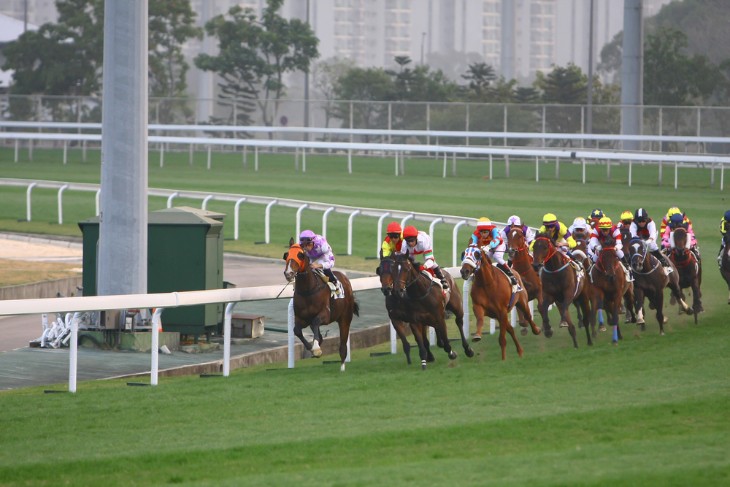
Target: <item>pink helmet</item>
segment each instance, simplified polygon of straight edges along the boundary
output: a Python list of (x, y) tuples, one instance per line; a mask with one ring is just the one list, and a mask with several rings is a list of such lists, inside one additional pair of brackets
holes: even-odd
[(301, 232), (299, 236), (299, 240), (300, 244), (308, 243), (309, 242), (313, 240), (316, 236), (316, 235), (313, 231), (309, 230), (305, 230)]

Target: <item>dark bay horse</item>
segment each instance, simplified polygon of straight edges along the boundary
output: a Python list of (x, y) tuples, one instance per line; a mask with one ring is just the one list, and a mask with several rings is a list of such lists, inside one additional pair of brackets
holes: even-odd
[(519, 273), (512, 271), (523, 289), (513, 294), (510, 280), (504, 273), (493, 266), (491, 261), (484, 251), (474, 247), (470, 247), (466, 250), (460, 273), (463, 279), (467, 281), (473, 274), (474, 278), (470, 294), (473, 309), (477, 322), (477, 334), (480, 335), (483, 328), (485, 315), (498, 320), (500, 327), (499, 341), (502, 354), (502, 360), (506, 360), (506, 333), (510, 334), (515, 345), (519, 356), (523, 357), (523, 349), (520, 344), (509, 321), (509, 312), (514, 306), (520, 310), (532, 329), (533, 334), (538, 335), (542, 332), (534, 322), (528, 304), (528, 295)]
[[(417, 326), (422, 328), (419, 333), (424, 337), (424, 345), (427, 351), (427, 361), (432, 363), (435, 359), (431, 351), (424, 325), (406, 322), (412, 317), (407, 313), (407, 303), (401, 302), (402, 298), (394, 292), (394, 288), (393, 273), (395, 262), (392, 257), (381, 258), (380, 265), (375, 272), (380, 276), (381, 290), (385, 297), (385, 304), (391, 323), (395, 330), (402, 344), (404, 354), (406, 355), (407, 363), (411, 364), (410, 350), (411, 346), (407, 338), (407, 326), (413, 327)], [(417, 335), (413, 332), (414, 337)]]
[[(354, 315), (359, 315), (359, 305), (355, 299), (349, 279), (342, 273), (338, 271), (332, 271), (342, 285), (345, 297), (337, 299), (332, 298), (330, 289), (319, 274), (312, 269), (309, 258), (302, 250), (299, 244), (294, 243), (290, 245), (289, 251), (283, 255), (286, 263), (284, 273), (287, 280), (294, 283), (293, 303), (295, 319), (294, 332), (308, 350), (316, 357), (320, 357), (322, 353), (320, 346), (324, 340), (319, 327), (337, 321), (339, 328), (339, 353), (341, 360), (341, 371), (345, 371), (345, 361), (347, 357), (347, 345), (350, 326)], [(302, 330), (309, 326), (314, 336), (313, 342), (306, 341)]]
[[(520, 227), (513, 227), (508, 234), (508, 250), (512, 264), (513, 269), (519, 273), (522, 279), (523, 286), (526, 290), (528, 295), (528, 301), (536, 300), (539, 309), (540, 304), (542, 301), (542, 284), (540, 278), (533, 265), (533, 258), (529, 253), (524, 233)], [(518, 310), (520, 325), (526, 324), (525, 316)], [(522, 331), (525, 335), (527, 331), (523, 326)]]
[(728, 304), (730, 304), (730, 236), (724, 237), (724, 241), (725, 245), (722, 249), (722, 252), (720, 260), (720, 272), (722, 276), (727, 284), (729, 293), (728, 300)]
[(692, 309), (695, 323), (697, 323), (699, 312), (703, 311), (701, 300), (701, 265), (694, 253), (688, 248), (688, 234), (686, 229), (682, 227), (678, 227), (671, 233), (674, 241), (674, 247), (671, 251), (670, 255), (670, 259), (675, 266), (679, 277), (679, 285), (680, 289), (691, 288), (693, 295)]
[(634, 237), (629, 242), (627, 248), (634, 277), (634, 298), (637, 322), (643, 332), (645, 328), (645, 322), (643, 305), (644, 299), (648, 299), (650, 308), (656, 310), (656, 318), (659, 324), (660, 334), (664, 336), (664, 325), (668, 320), (663, 313), (664, 297), (664, 289), (669, 287), (672, 295), (677, 301), (680, 307), (689, 310), (679, 287), (677, 272), (672, 263), (673, 272), (668, 275), (664, 272), (664, 268), (658, 260), (648, 252), (648, 247), (642, 239)]
[(550, 338), (553, 333), (549, 323), (548, 308), (553, 302), (557, 305), (561, 318), (561, 324), (566, 323), (575, 348), (578, 347), (575, 327), (572, 322), (569, 310), (570, 306), (575, 300), (581, 308), (588, 345), (593, 345), (589, 328), (589, 321), (591, 314), (589, 288), (585, 286), (585, 276), (584, 271), (578, 271), (569, 258), (561, 253), (547, 234), (541, 233), (536, 236), (533, 246), (533, 257), (537, 265), (541, 267), (540, 274), (542, 285), (543, 300), (540, 308), (545, 336)]
[(403, 309), (403, 320), (411, 324), (411, 329), (418, 344), (422, 369), (425, 370), (428, 359), (427, 341), (425, 335), (426, 325), (434, 327), (439, 343), (452, 361), (458, 356), (451, 347), (448, 337), (445, 316), (446, 308), (454, 314), (457, 327), (465, 353), (469, 357), (473, 357), (474, 353), (465, 337), (463, 329), (463, 309), (461, 293), (454, 283), (453, 279), (448, 272), (443, 272), (450, 289), (446, 297), (441, 286), (421, 271), (420, 266), (407, 255), (403, 254), (395, 254), (391, 271), (394, 292), (400, 299), (400, 303)]
[[(588, 248), (588, 242), (587, 235), (577, 237), (573, 234), (576, 245), (571, 251), (573, 259), (579, 261), (585, 270), (590, 269), (593, 263), (589, 255)], [(606, 331), (603, 318), (604, 316), (603, 310), (599, 307), (593, 311), (597, 318), (593, 320), (591, 324), (592, 328), (592, 336), (596, 338), (595, 325), (597, 321), (600, 331)], [(582, 328), (584, 319), (580, 305), (576, 302), (574, 302), (577, 311), (579, 324)], [(588, 296), (594, 295), (594, 286), (590, 279), (587, 279), (585, 283)]]
[(594, 289), (591, 298), (592, 308), (595, 314), (599, 307), (606, 311), (608, 321), (613, 329), (612, 343), (617, 344), (618, 340), (622, 338), (619, 326), (619, 313), (622, 301), (624, 302), (627, 316), (632, 315), (634, 307), (633, 298), (633, 284), (626, 280), (626, 275), (615, 248), (616, 242), (609, 238), (604, 243), (599, 253), (596, 263), (590, 269), (590, 280)]

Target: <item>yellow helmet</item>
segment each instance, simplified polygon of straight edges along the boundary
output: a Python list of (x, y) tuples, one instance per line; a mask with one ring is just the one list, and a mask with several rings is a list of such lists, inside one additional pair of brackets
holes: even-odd
[(554, 224), (557, 223), (557, 216), (552, 213), (548, 213), (544, 215), (543, 220), (543, 224), (548, 225)]
[(612, 220), (608, 217), (604, 216), (599, 220), (598, 225), (597, 225), (599, 229), (610, 229), (612, 226)]
[(626, 210), (621, 213), (620, 218), (622, 220), (633, 220), (633, 214), (631, 211), (627, 210)]
[(672, 215), (676, 214), (680, 214), (682, 213), (680, 209), (677, 207), (673, 207), (669, 209), (667, 213), (667, 219), (669, 219)]

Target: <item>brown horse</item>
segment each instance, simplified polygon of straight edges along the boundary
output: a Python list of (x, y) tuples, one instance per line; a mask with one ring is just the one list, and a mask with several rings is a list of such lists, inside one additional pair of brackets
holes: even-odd
[(467, 281), (473, 274), (474, 278), (470, 294), (473, 309), (477, 322), (477, 335), (481, 335), (485, 315), (498, 320), (500, 327), (499, 341), (502, 354), (502, 360), (506, 360), (506, 333), (510, 334), (515, 345), (519, 356), (523, 357), (523, 349), (520, 344), (509, 321), (508, 315), (511, 309), (516, 306), (522, 313), (531, 327), (533, 334), (538, 335), (542, 332), (534, 322), (528, 304), (528, 294), (522, 283), (521, 276), (516, 272), (512, 272), (523, 289), (514, 294), (508, 276), (493, 266), (491, 261), (484, 251), (475, 247), (470, 247), (466, 250), (460, 273), (463, 279)]
[[(522, 279), (523, 285), (527, 292), (528, 296), (528, 301), (537, 300), (538, 310), (542, 299), (542, 284), (539, 276), (533, 266), (533, 258), (529, 253), (528, 248), (523, 230), (518, 227), (512, 227), (508, 233), (508, 250), (512, 264), (513, 269), (519, 273)], [(526, 324), (525, 316), (518, 310), (520, 326)], [(521, 332), (526, 335), (527, 331), (524, 326)]]
[[(575, 232), (573, 235), (576, 245), (571, 251), (573, 259), (581, 263), (584, 269), (589, 270), (593, 263), (588, 253), (588, 242), (587, 235), (583, 236), (576, 236)], [(599, 308), (593, 311), (597, 319), (593, 319), (591, 325), (592, 337), (596, 337), (595, 325), (598, 323), (600, 331), (606, 331), (603, 309)], [(578, 302), (573, 302), (574, 306), (576, 307), (579, 326), (583, 327), (583, 321), (587, 318), (583, 317), (582, 310)], [(588, 296), (592, 296), (594, 293), (593, 283), (588, 278), (585, 283)]]
[(659, 324), (660, 334), (664, 335), (664, 325), (668, 320), (663, 314), (664, 296), (664, 289), (669, 287), (672, 294), (681, 306), (688, 309), (678, 284), (677, 272), (672, 264), (673, 272), (667, 275), (658, 259), (651, 255), (648, 251), (648, 247), (642, 239), (634, 237), (629, 241), (628, 248), (629, 257), (634, 277), (634, 301), (637, 318), (637, 323), (643, 332), (645, 328), (645, 323), (643, 306), (645, 296), (649, 301), (649, 307), (656, 310), (656, 318)]
[[(294, 283), (293, 303), (295, 319), (294, 332), (308, 350), (316, 357), (320, 357), (322, 353), (320, 345), (324, 340), (319, 327), (337, 321), (339, 328), (340, 341), (339, 350), (341, 361), (340, 371), (345, 371), (345, 361), (347, 357), (347, 346), (350, 326), (354, 315), (359, 315), (359, 305), (355, 299), (349, 279), (342, 273), (338, 271), (332, 272), (341, 283), (345, 297), (337, 299), (332, 298), (330, 289), (327, 283), (323, 280), (324, 276), (312, 269), (310, 259), (302, 250), (300, 245), (293, 243), (283, 257), (286, 263), (284, 273), (287, 280)], [(306, 340), (301, 330), (309, 326), (314, 336), (312, 343)]]
[(703, 309), (701, 301), (701, 265), (694, 253), (688, 249), (688, 234), (686, 229), (681, 226), (673, 230), (672, 235), (675, 247), (671, 250), (670, 259), (677, 269), (680, 289), (691, 288), (693, 295), (692, 309), (695, 323), (698, 321), (698, 315)]
[(418, 344), (422, 369), (425, 370), (428, 359), (427, 340), (425, 336), (426, 325), (434, 327), (440, 345), (452, 360), (456, 358), (457, 354), (451, 347), (448, 337), (445, 316), (446, 308), (454, 314), (457, 327), (465, 353), (469, 357), (473, 357), (474, 353), (467, 341), (463, 329), (463, 308), (461, 294), (449, 273), (444, 272), (444, 276), (449, 284), (449, 291), (445, 294), (441, 286), (421, 271), (420, 266), (406, 254), (396, 254), (391, 269), (391, 273), (393, 280), (393, 292), (399, 297), (403, 315), (403, 320), (411, 324), (411, 329)]
[(571, 260), (557, 249), (551, 238), (546, 233), (541, 233), (536, 236), (533, 246), (533, 257), (537, 265), (541, 267), (540, 274), (542, 285), (543, 299), (540, 310), (543, 321), (543, 329), (546, 337), (550, 338), (553, 333), (549, 323), (548, 308), (553, 302), (557, 305), (561, 318), (561, 324), (566, 323), (572, 339), (574, 347), (578, 347), (575, 328), (570, 317), (569, 307), (574, 301), (580, 304), (588, 345), (593, 345), (589, 328), (590, 306), (589, 288), (585, 287), (585, 278), (584, 271), (576, 269)]
[[(410, 350), (411, 346), (407, 338), (407, 327), (409, 324), (412, 329), (415, 325), (423, 328), (423, 325), (414, 323), (410, 324), (406, 321), (412, 318), (406, 313), (407, 308), (398, 295), (394, 293), (393, 271), (395, 262), (392, 257), (381, 258), (380, 265), (375, 272), (380, 276), (381, 290), (385, 297), (385, 304), (391, 323), (395, 330), (400, 340), (409, 365), (411, 364)], [(425, 330), (421, 329), (419, 332), (424, 338), (424, 345), (426, 349), (428, 362), (433, 362), (435, 359), (431, 351)], [(417, 335), (413, 332), (414, 337)]]
[(728, 304), (730, 304), (730, 236), (724, 238), (724, 247), (722, 248), (720, 262), (720, 272), (722, 276), (727, 284), (729, 293), (728, 300)]
[[(609, 238), (604, 243), (599, 253), (596, 263), (590, 270), (590, 278), (594, 291), (591, 297), (592, 309), (596, 312), (599, 307), (607, 313), (606, 317), (613, 329), (612, 343), (617, 344), (618, 340), (622, 338), (619, 325), (619, 313), (623, 299), (625, 305), (627, 316), (633, 315), (633, 284), (626, 280), (626, 274), (618, 256), (615, 246), (616, 242)], [(592, 321), (595, 322), (595, 315)]]

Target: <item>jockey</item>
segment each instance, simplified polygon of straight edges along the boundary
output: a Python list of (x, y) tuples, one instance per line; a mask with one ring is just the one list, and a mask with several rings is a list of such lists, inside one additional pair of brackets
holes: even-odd
[(386, 229), (386, 236), (381, 246), (381, 258), (387, 257), (400, 250), (403, 244), (402, 231), (401, 225), (397, 222), (394, 221), (389, 223)]
[(321, 269), (333, 285), (334, 283), (336, 296), (341, 297), (345, 295), (341, 285), (332, 272), (332, 268), (335, 263), (335, 258), (332, 250), (325, 237), (316, 234), (310, 230), (303, 230), (299, 236), (299, 242), (303, 250), (310, 260), (312, 269)]
[(691, 223), (682, 213), (675, 213), (670, 218), (664, 233), (662, 236), (662, 246), (666, 249), (675, 248), (673, 233), (674, 230), (680, 227), (684, 228), (687, 232), (688, 237), (687, 242), (690, 252), (691, 250), (700, 261), (699, 249), (697, 247), (697, 243)]
[[(565, 255), (570, 256), (569, 250), (575, 247), (576, 243), (567, 227), (561, 222), (559, 222), (556, 215), (552, 213), (546, 213), (543, 218), (543, 225), (539, 228), (539, 233), (546, 233), (553, 242), (560, 250)], [(530, 249), (532, 251), (532, 244)]]
[(449, 288), (448, 284), (439, 266), (436, 262), (433, 254), (431, 237), (425, 232), (419, 231), (413, 226), (406, 226), (403, 231), (403, 235), (406, 245), (402, 245), (396, 252), (397, 254), (416, 255), (423, 255), (424, 259), (423, 266), (427, 269), (432, 270), (434, 274), (441, 282), (444, 292)]
[(660, 225), (659, 234), (664, 235), (667, 226), (672, 216), (676, 214), (681, 214), (685, 221), (691, 224), (691, 221), (686, 217), (685, 213), (681, 211), (677, 206), (669, 208), (667, 212), (665, 216), (664, 216)]
[(720, 225), (720, 231), (722, 238), (720, 250), (718, 256), (718, 265), (721, 265), (722, 259), (722, 252), (726, 245), (726, 239), (730, 237), (730, 210), (727, 210), (721, 220)]
[(503, 229), (503, 234), (502, 238), (506, 240), (507, 236), (514, 226), (521, 229), (525, 237), (525, 243), (529, 246), (534, 239), (534, 232), (526, 225), (522, 224), (520, 216), (513, 215), (508, 218), (507, 222), (507, 226)]
[(479, 235), (476, 245), (473, 240), (470, 246), (480, 247), (490, 258), (496, 261), (496, 266), (506, 274), (509, 278), (512, 286), (516, 286), (518, 283), (511, 270), (505, 261), (504, 256), (507, 249), (506, 241), (493, 223), (488, 218), (480, 218), (477, 227)]
[(622, 235), (622, 241), (628, 242), (631, 239), (630, 226), (633, 221), (633, 213), (629, 210), (624, 210), (620, 216), (620, 221), (617, 225)]
[(591, 213), (588, 219), (589, 224), (591, 228), (591, 230), (595, 229), (600, 219), (604, 217), (604, 213), (601, 209), (597, 208), (594, 208), (591, 212)]
[(625, 260), (625, 256), (622, 247), (622, 238), (620, 230), (612, 222), (611, 218), (603, 216), (591, 233), (591, 237), (588, 245), (592, 253), (591, 257), (594, 263), (598, 261), (599, 253), (601, 249), (609, 238), (614, 241), (614, 247), (616, 254), (625, 270), (627, 280), (631, 281), (631, 272)]
[[(580, 217), (576, 217), (571, 225), (568, 230), (575, 241), (577, 246), (579, 240), (583, 240), (587, 244), (590, 238), (590, 232), (588, 224), (584, 218)], [(592, 258), (592, 252), (590, 248), (586, 245), (586, 252), (588, 256)]]
[(630, 227), (631, 238), (640, 238), (644, 240), (650, 253), (659, 260), (667, 274), (671, 271), (671, 265), (664, 255), (660, 251), (656, 242), (657, 236), (657, 231), (655, 222), (649, 216), (645, 209), (639, 208), (635, 211), (633, 221)]

